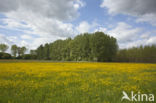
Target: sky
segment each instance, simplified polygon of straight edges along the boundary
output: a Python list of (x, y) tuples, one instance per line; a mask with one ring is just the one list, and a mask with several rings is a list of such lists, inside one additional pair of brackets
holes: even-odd
[(92, 33), (97, 31), (101, 31), (108, 35), (115, 37), (117, 40), (120, 48), (128, 48), (141, 45), (149, 45), (156, 44), (156, 0), (0, 0), (0, 43), (4, 43), (10, 46), (15, 44), (19, 46), (25, 46), (29, 49), (36, 49), (39, 45), (52, 42), (59, 39), (65, 39), (69, 37), (73, 38), (74, 37), (79, 34), (87, 32)]

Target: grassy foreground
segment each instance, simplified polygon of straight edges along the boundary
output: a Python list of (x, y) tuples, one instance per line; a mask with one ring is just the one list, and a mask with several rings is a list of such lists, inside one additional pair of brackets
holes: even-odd
[[(31, 63), (27, 62), (9, 63), (1, 62), (0, 65), (0, 103), (121, 103), (122, 91), (125, 90), (128, 94), (132, 91), (136, 92), (147, 93), (145, 94), (151, 93), (156, 94), (156, 64), (147, 64), (125, 63), (49, 63), (33, 62)], [(125, 100), (122, 103), (130, 103)]]

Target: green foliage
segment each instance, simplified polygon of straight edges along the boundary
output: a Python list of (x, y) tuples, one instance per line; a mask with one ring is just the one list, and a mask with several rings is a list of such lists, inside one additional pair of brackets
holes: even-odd
[(0, 59), (11, 59), (11, 55), (8, 53), (6, 53), (0, 52)]
[(37, 49), (36, 51), (37, 55), (37, 59), (43, 59), (43, 46), (41, 44)]
[(150, 46), (146, 46), (142, 47), (144, 46), (129, 48), (130, 49), (125, 49), (119, 50), (117, 54), (116, 61), (121, 62), (154, 62), (155, 64), (156, 60), (156, 45), (152, 45)]
[(9, 47), (5, 44), (0, 44), (0, 51), (4, 53)]
[(25, 54), (25, 53), (27, 49), (27, 48), (23, 46), (24, 47), (19, 47), (17, 48), (17, 52), (19, 57)]
[(18, 49), (17, 45), (12, 45), (11, 48), (11, 52), (14, 57), (16, 57), (18, 50)]
[(97, 32), (93, 34), (91, 38), (92, 43), (91, 41), (92, 52), (93, 58), (94, 58), (98, 61), (112, 61), (113, 58), (116, 54), (118, 47), (117, 43), (115, 38), (109, 36), (104, 34), (103, 32)]
[(107, 35), (102, 32), (98, 32), (91, 34), (87, 33), (76, 36), (74, 39), (69, 38), (65, 40), (56, 40), (55, 42), (48, 44), (42, 45), (36, 49), (38, 59), (44, 59), (44, 60), (48, 59), (58, 61), (112, 61), (113, 58), (116, 54), (118, 46), (117, 43), (116, 39)]
[(30, 54), (33, 55), (37, 55), (37, 51), (35, 50), (30, 50)]
[(22, 57), (22, 59), (31, 60), (37, 59), (37, 55), (29, 54), (24, 54)]

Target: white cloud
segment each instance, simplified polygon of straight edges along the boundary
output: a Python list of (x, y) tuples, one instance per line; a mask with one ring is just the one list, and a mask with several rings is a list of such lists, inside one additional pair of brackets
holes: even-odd
[(146, 32), (144, 33), (140, 36), (143, 40), (144, 39), (149, 38), (151, 33), (152, 32)]
[(156, 44), (156, 36), (152, 36), (154, 37), (150, 37), (146, 42), (146, 44)]
[(145, 31), (141, 28), (135, 28), (128, 24), (124, 22), (118, 22), (116, 26), (110, 29), (104, 27), (100, 27), (95, 30), (96, 31), (101, 31), (107, 34), (116, 38), (118, 42), (120, 48), (127, 48), (137, 46), (143, 45), (147, 45), (156, 44), (156, 37), (151, 34), (154, 34), (154, 31), (148, 32)]
[(138, 22), (148, 22), (154, 26), (156, 26), (156, 14), (146, 14), (141, 16), (135, 21)]
[(103, 0), (102, 5), (101, 3), (100, 7), (104, 7), (108, 8), (109, 13), (112, 14), (125, 14), (133, 16), (138, 17), (137, 22), (148, 22), (152, 24), (152, 25), (156, 25), (156, 0)]
[(151, 45), (156, 44), (156, 36), (150, 36), (152, 37), (142, 39), (138, 38), (140, 39), (130, 42), (128, 42), (120, 44), (120, 48), (124, 48), (137, 47), (141, 45), (144, 45), (142, 46), (147, 45)]
[(0, 34), (0, 44), (3, 43), (9, 45), (13, 43), (12, 41), (11, 41), (6, 37), (2, 34)]
[[(25, 45), (31, 48), (34, 48), (38, 46), (43, 43), (49, 42), (53, 42), (55, 40), (59, 38), (73, 37), (78, 33), (73, 29), (75, 29), (72, 24), (68, 22), (74, 19), (79, 15), (78, 11), (81, 7), (85, 6), (85, 3), (80, 0), (4, 0), (0, 0), (0, 13), (1, 13), (7, 17), (0, 20), (6, 25), (0, 26), (2, 28), (6, 28), (10, 30), (17, 30), (22, 32), (24, 33), (19, 36), (17, 36), (15, 41), (13, 42), (20, 45), (18, 46), (23, 46)], [(12, 42), (14, 38), (9, 37), (7, 38), (10, 38)], [(31, 39), (32, 43), (29, 43)], [(32, 36), (32, 35), (36, 35), (37, 36)]]
[[(27, 28), (31, 29), (31, 32), (30, 31), (26, 31), (26, 33), (30, 33), (41, 35), (55, 35), (63, 37), (68, 37), (72, 35), (74, 35), (73, 25), (70, 23), (65, 23), (64, 20), (70, 20), (76, 17), (76, 15), (78, 15), (77, 9), (75, 9), (74, 5), (81, 7), (83, 6), (83, 2), (79, 0), (57, 0), (59, 1), (48, 0), (42, 1), (44, 0), (38, 0), (40, 1), (33, 0), (33, 3), (32, 0), (25, 0), (21, 2), (19, 0), (17, 4), (19, 6), (18, 9), (14, 9), (4, 13), (8, 18), (3, 20), (4, 23), (7, 24), (7, 27), (11, 28)], [(22, 23), (23, 21), (24, 23), (24, 24)], [(69, 13), (72, 12), (74, 13)], [(11, 7), (10, 9), (12, 9)]]
[(81, 7), (85, 6), (86, 4), (80, 0), (75, 1), (78, 3), (74, 3), (74, 7), (75, 9), (79, 9)]
[[(74, 5), (78, 5), (80, 7), (84, 6), (82, 1), (78, 0), (0, 0), (1, 4), (0, 2), (0, 12), (5, 12), (16, 11), (20, 10), (25, 11), (32, 12), (39, 15), (43, 15), (45, 17), (51, 18), (51, 17), (56, 19), (63, 20), (72, 19), (76, 17), (77, 15), (77, 8), (74, 7)], [(28, 13), (27, 15), (29, 15)]]
[(25, 35), (21, 35), (21, 38), (24, 39), (30, 39), (34, 38), (29, 35), (23, 34)]
[(103, 27), (98, 27), (100, 28), (97, 28), (93, 31), (96, 32), (102, 32), (106, 33), (107, 32), (107, 28)]
[(81, 33), (84, 33), (89, 31), (91, 27), (90, 26), (88, 23), (89, 22), (84, 21), (80, 23), (78, 27), (76, 27), (76, 30)]
[(84, 21), (80, 22), (80, 23), (76, 28), (76, 29), (78, 32), (79, 33), (93, 32), (96, 30), (94, 30), (98, 25), (100, 25), (95, 22), (89, 23), (87, 21)]
[(116, 27), (111, 30), (107, 31), (109, 35), (110, 33), (111, 36), (115, 36), (113, 37), (117, 38), (118, 42), (122, 43), (125, 42), (129, 42), (137, 39), (139, 35), (139, 34), (141, 31), (141, 29), (139, 28), (134, 28), (130, 25), (126, 23), (122, 22), (119, 22)]

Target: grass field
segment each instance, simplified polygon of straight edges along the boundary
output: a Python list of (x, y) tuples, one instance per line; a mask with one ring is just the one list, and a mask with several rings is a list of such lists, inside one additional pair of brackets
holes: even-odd
[[(121, 103), (121, 99), (122, 95), (122, 91), (126, 91), (128, 94), (132, 91), (137, 92), (149, 94), (150, 93), (156, 94), (156, 64), (152, 64), (120, 63), (59, 63), (25, 62), (1, 62), (0, 65), (0, 103)], [(125, 100), (122, 103), (132, 103)], [(145, 102), (140, 102), (143, 103)]]

